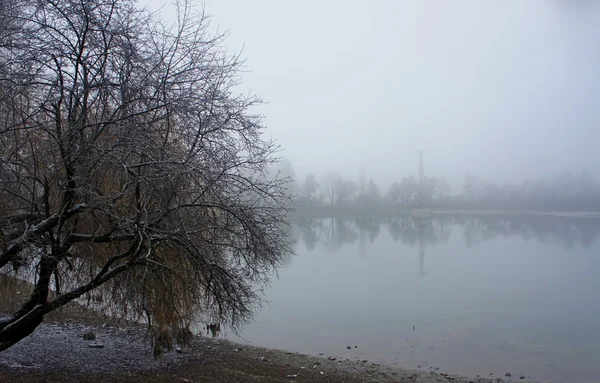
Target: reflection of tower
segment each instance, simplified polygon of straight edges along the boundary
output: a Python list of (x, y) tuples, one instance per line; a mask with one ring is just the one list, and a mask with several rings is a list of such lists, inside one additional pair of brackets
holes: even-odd
[(424, 238), (423, 239), (424, 231), (424, 223), (422, 219), (418, 219), (416, 222), (417, 226), (418, 237), (419, 247), (419, 275), (425, 275), (424, 268), (425, 245)]
[(420, 268), (419, 275), (425, 275), (424, 268), (424, 262), (425, 248), (422, 241), (423, 240), (419, 240), (419, 260)]

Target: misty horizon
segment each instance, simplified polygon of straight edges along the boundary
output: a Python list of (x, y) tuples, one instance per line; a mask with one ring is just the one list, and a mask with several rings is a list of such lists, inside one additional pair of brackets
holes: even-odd
[(600, 14), (600, 3), (579, 1), (434, 2), (384, 1), (369, 2), (345, 1), (287, 3), (272, 1), (249, 2), (208, 0), (205, 7), (212, 16), (214, 28), (231, 31), (227, 42), (247, 59), (242, 90), (256, 92), (269, 103), (259, 108), (266, 118), (267, 131), (283, 148), (281, 155), (293, 162), (296, 173), (301, 177), (308, 172), (323, 173), (334, 169), (349, 178), (356, 178), (361, 168), (381, 185), (390, 184), (405, 174), (416, 174), (418, 163), (417, 150), (425, 150), (425, 173), (432, 176), (446, 176), (455, 189), (468, 172), (503, 184), (569, 171), (599, 176), (600, 109), (594, 104), (600, 95), (600, 24), (596, 23)]
[[(360, 167), (353, 173), (343, 173), (335, 169), (320, 169), (316, 171), (309, 170), (305, 173), (298, 173), (295, 166), (287, 157), (282, 157), (275, 171), (281, 170), (285, 176), (288, 170), (284, 168), (290, 166), (293, 174), (291, 176), (294, 182), (300, 185), (307, 175), (314, 175), (318, 181), (323, 181), (328, 174), (337, 174), (343, 179), (359, 182), (361, 177), (365, 177), (366, 181), (372, 180), (381, 188), (381, 192), (385, 194), (392, 185), (400, 181), (404, 178), (414, 178), (418, 183), (419, 175), (419, 167), (417, 154), (415, 154), (416, 159), (413, 170), (406, 173), (398, 173), (395, 178), (381, 180), (371, 176), (367, 171), (365, 167)], [(501, 182), (495, 179), (486, 177), (486, 175), (477, 174), (468, 171), (464, 172), (463, 176), (457, 175), (450, 184), (450, 195), (457, 195), (463, 193), (464, 183), (466, 177), (473, 176), (483, 182), (492, 184), (501, 187), (518, 186), (528, 182), (542, 181), (563, 176), (574, 177), (586, 177), (591, 176), (596, 183), (598, 180), (591, 171), (584, 169), (577, 171), (567, 168), (544, 174), (537, 174), (532, 177), (518, 178)], [(427, 170), (425, 157), (424, 166), (424, 174), (426, 178), (448, 179), (445, 174), (431, 174)]]
[[(266, 134), (282, 146), (280, 156), (291, 160), (298, 180), (308, 173), (323, 174), (334, 170), (349, 179), (357, 179), (361, 169), (385, 189), (405, 175), (417, 175), (419, 150), (425, 150), (425, 175), (448, 178), (453, 190), (460, 188), (466, 174), (473, 174), (499, 184), (511, 184), (570, 171), (575, 174), (586, 172), (599, 179), (600, 109), (594, 106), (600, 95), (600, 26), (595, 22), (600, 14), (600, 4), (580, 1), (440, 2), (377, 1), (366, 4), (356, 1), (303, 2), (291, 4), (268, 0), (249, 3), (237, 0), (219, 1), (209, 0), (204, 3), (204, 11), (212, 15), (211, 29), (228, 33), (226, 47), (240, 53), (246, 61), (239, 92), (258, 94), (266, 102), (255, 110), (265, 116)], [(174, 11), (168, 0), (148, 0), (148, 5), (168, 18)]]

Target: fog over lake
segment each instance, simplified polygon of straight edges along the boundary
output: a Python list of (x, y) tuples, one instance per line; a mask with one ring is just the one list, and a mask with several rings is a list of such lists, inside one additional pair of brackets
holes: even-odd
[(266, 293), (269, 304), (256, 315), (255, 322), (246, 326), (239, 337), (229, 334), (230, 338), (244, 342), (312, 354), (322, 353), (340, 358), (360, 359), (412, 368), (437, 369), (449, 373), (503, 377), (508, 371), (516, 379), (521, 376), (548, 382), (596, 382), (600, 372), (600, 298), (600, 292), (599, 221), (595, 219), (542, 216), (488, 216), (444, 216), (428, 218), (401, 217), (391, 218), (346, 218), (302, 219), (295, 221), (292, 232), (297, 240), (297, 255), (289, 260)]

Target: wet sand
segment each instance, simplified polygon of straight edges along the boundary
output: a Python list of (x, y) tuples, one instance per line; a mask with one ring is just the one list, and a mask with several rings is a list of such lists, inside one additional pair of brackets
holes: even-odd
[[(406, 382), (432, 383), (437, 382), (483, 383), (517, 381), (526, 382), (518, 377), (501, 377), (471, 378), (448, 375), (440, 371), (423, 372), (391, 367), (364, 361), (337, 360), (326, 355), (316, 357), (278, 350), (247, 346), (220, 339), (196, 337), (190, 345), (178, 351), (167, 352), (161, 359), (155, 361), (143, 330), (73, 323), (52, 323), (42, 325), (35, 333), (10, 349), (0, 353), (0, 382), (24, 383), (29, 382), (253, 382)], [(82, 335), (91, 329), (96, 335), (96, 340), (84, 340)]]

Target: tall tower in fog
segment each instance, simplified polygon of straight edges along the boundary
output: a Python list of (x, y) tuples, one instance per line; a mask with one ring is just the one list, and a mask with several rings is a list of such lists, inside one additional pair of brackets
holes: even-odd
[(419, 158), (419, 177), (418, 184), (417, 203), (418, 207), (422, 207), (424, 205), (425, 199), (425, 193), (424, 186), (425, 188), (424, 181), (425, 183), (424, 168), (423, 153), (426, 151), (422, 150), (418, 150)]
[(423, 153), (426, 151), (422, 150), (420, 150), (418, 151), (419, 155), (419, 185), (420, 187), (423, 185), (424, 179), (424, 168)]

